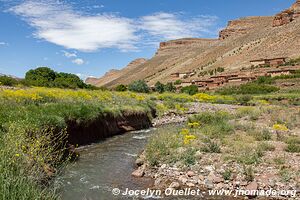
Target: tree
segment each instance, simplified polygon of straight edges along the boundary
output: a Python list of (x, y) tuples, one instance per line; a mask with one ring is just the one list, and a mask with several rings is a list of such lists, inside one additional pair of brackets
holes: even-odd
[(80, 88), (86, 88), (86, 84), (76, 75), (68, 73), (56, 73), (56, 77), (53, 84), (54, 87), (65, 88), (69, 88), (73, 89)]
[(37, 86), (41, 86), (52, 87), (53, 85), (53, 81), (55, 80), (56, 76), (56, 72), (49, 68), (45, 67), (38, 67), (40, 68), (30, 70), (26, 73), (25, 77), (26, 83), (27, 81), (30, 85)]
[(127, 89), (127, 87), (125, 85), (121, 84), (119, 86), (118, 84), (115, 90), (121, 92), (128, 90)]
[(69, 73), (58, 73), (49, 68), (45, 67), (38, 67), (40, 68), (30, 70), (26, 73), (25, 80), (23, 84), (27, 85), (47, 87), (48, 87), (68, 88), (73, 89), (79, 88), (92, 89), (98, 89), (97, 87), (86, 84), (80, 79), (77, 75)]
[(197, 93), (198, 93), (198, 87), (195, 85), (192, 85), (188, 86), (181, 88), (181, 92), (183, 93), (187, 93), (188, 94), (193, 95)]
[(142, 93), (149, 93), (150, 89), (144, 80), (137, 80), (139, 81), (135, 81), (130, 84), (129, 84), (128, 88), (130, 91)]
[(15, 79), (11, 77), (3, 75), (4, 76), (0, 76), (0, 85), (10, 86), (14, 86), (18, 84), (18, 81)]
[(158, 81), (155, 85), (155, 91), (161, 93), (163, 93), (165, 90), (165, 85), (161, 83)]
[(176, 87), (172, 84), (174, 83), (169, 82), (171, 83), (167, 83), (165, 86), (165, 91), (170, 92), (175, 92), (176, 91)]

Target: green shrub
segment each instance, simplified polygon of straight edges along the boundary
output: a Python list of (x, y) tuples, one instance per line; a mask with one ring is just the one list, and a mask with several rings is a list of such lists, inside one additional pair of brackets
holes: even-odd
[(235, 100), (242, 105), (249, 105), (249, 102), (254, 98), (250, 95), (239, 95), (235, 97)]
[(275, 157), (273, 160), (276, 165), (281, 165), (285, 164), (285, 158), (283, 157)]
[(121, 92), (127, 91), (127, 86), (122, 84), (118, 85), (117, 85), (115, 90)]
[(219, 123), (220, 122), (224, 121), (228, 121), (230, 118), (230, 114), (226, 112), (220, 111), (216, 112), (203, 112), (193, 116), (189, 118), (189, 122), (201, 122), (201, 124), (211, 124), (215, 125)]
[(223, 95), (242, 94), (266, 94), (278, 91), (280, 89), (274, 86), (262, 84), (252, 83), (248, 83), (239, 86), (235, 86), (222, 88), (216, 91), (219, 93)]
[(201, 149), (203, 152), (208, 153), (221, 153), (221, 149), (218, 143), (213, 141), (208, 141)]
[(273, 77), (267, 76), (260, 76), (262, 77), (258, 77), (256, 81), (255, 82), (255, 83), (260, 84), (273, 84), (274, 83), (274, 79), (271, 78)]
[(291, 178), (291, 175), (288, 169), (281, 169), (279, 173), (281, 180), (285, 182), (289, 182)]
[(11, 77), (7, 76), (0, 76), (0, 85), (10, 86), (14, 86), (18, 84), (18, 81), (15, 79)]
[(237, 161), (243, 164), (248, 165), (256, 164), (260, 163), (261, 159), (261, 158), (263, 155), (263, 154), (262, 150), (258, 149), (250, 149), (248, 150), (244, 150), (243, 152), (239, 152), (239, 154), (237, 158)]
[(184, 93), (191, 95), (194, 95), (198, 93), (198, 87), (195, 85), (192, 85), (188, 86), (181, 88), (181, 92)]
[(183, 82), (180, 80), (176, 80), (174, 83), (174, 85), (179, 85)]
[(169, 92), (175, 92), (176, 91), (176, 87), (172, 84), (174, 83), (169, 82), (171, 83), (167, 83), (164, 87), (164, 91)]
[(155, 85), (155, 91), (159, 93), (163, 93), (165, 91), (165, 87), (164, 84), (163, 84), (158, 81)]
[(262, 150), (260, 151), (264, 151), (262, 152), (267, 151), (274, 151), (276, 149), (274, 145), (271, 144), (266, 142), (263, 142), (259, 144), (258, 148)]
[(196, 163), (196, 159), (195, 156), (196, 150), (190, 147), (188, 148), (187, 148), (181, 156), (181, 158), (186, 166), (190, 166), (195, 164)]
[(128, 87), (129, 91), (141, 93), (149, 93), (150, 91), (150, 89), (144, 80), (137, 80), (139, 81), (135, 81), (130, 84), (129, 85)]
[(285, 149), (285, 151), (292, 153), (300, 153), (300, 145), (295, 143), (290, 143), (290, 145), (289, 143)]
[(252, 182), (254, 179), (254, 172), (252, 166), (247, 166), (249, 167), (245, 166), (244, 167), (244, 172), (245, 180), (248, 182)]
[(264, 129), (262, 130), (255, 130), (252, 132), (250, 132), (253, 137), (254, 135), (254, 138), (258, 141), (266, 141), (271, 140), (272, 136), (269, 130), (268, 129)]
[(230, 169), (226, 169), (223, 173), (222, 176), (224, 179), (225, 180), (230, 180), (232, 176), (232, 171)]

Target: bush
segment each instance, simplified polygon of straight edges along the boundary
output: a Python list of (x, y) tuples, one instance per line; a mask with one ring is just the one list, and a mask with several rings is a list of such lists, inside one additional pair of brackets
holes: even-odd
[(226, 180), (230, 180), (232, 176), (232, 171), (230, 169), (226, 169), (223, 173), (222, 175), (225, 181)]
[(210, 153), (221, 153), (221, 149), (218, 143), (213, 141), (210, 141), (209, 139), (208, 143), (204, 144), (206, 145), (201, 148), (201, 149), (203, 152)]
[(165, 85), (158, 81), (155, 85), (155, 91), (159, 93), (163, 93), (165, 90)]
[(174, 83), (174, 85), (179, 85), (183, 82), (180, 80), (176, 80)]
[(259, 131), (254, 130), (253, 132), (250, 132), (254, 137), (257, 141), (266, 141), (271, 140), (272, 136), (269, 130), (268, 129), (264, 129)]
[(164, 90), (167, 92), (175, 92), (176, 91), (176, 87), (172, 84), (174, 83), (168, 83), (164, 86)]
[(11, 77), (7, 76), (0, 76), (0, 85), (10, 86), (14, 86), (18, 84), (18, 81), (15, 79)]
[(242, 105), (249, 105), (249, 102), (254, 98), (250, 95), (239, 95), (235, 97), (235, 100)]
[(141, 93), (149, 93), (150, 91), (150, 89), (144, 80), (137, 80), (139, 81), (135, 81), (130, 84), (129, 85), (128, 87), (129, 91)]
[(272, 77), (268, 76), (261, 76), (263, 77), (258, 77), (258, 78), (255, 82), (255, 83), (260, 84), (273, 84), (274, 83), (274, 79), (273, 81)]
[(121, 84), (119, 85), (117, 85), (115, 90), (120, 92), (127, 91), (127, 87), (125, 85)]
[(188, 150), (187, 148), (181, 156), (181, 158), (186, 166), (190, 166), (195, 164), (196, 163), (196, 159), (195, 156), (196, 150), (192, 148), (188, 148)]
[(217, 93), (219, 93), (223, 95), (242, 94), (265, 94), (274, 92), (279, 91), (279, 88), (270, 85), (253, 83), (249, 83), (238, 86), (235, 86), (222, 88), (217, 91)]
[(194, 94), (198, 93), (198, 87), (195, 85), (192, 85), (188, 86), (181, 88), (181, 92), (184, 93), (186, 93), (190, 95), (196, 95)]
[(289, 143), (285, 149), (285, 151), (292, 153), (300, 153), (300, 145), (296, 143), (290, 143), (290, 145)]
[(244, 172), (245, 180), (249, 182), (252, 182), (254, 179), (254, 172), (252, 166), (246, 167), (245, 165), (244, 167)]

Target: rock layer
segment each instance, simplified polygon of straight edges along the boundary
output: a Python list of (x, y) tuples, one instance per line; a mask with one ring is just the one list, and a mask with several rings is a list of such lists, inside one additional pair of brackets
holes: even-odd
[(276, 15), (273, 22), (273, 27), (281, 26), (289, 23), (293, 21), (300, 16), (300, 0), (297, 0), (289, 9), (285, 10), (282, 12)]

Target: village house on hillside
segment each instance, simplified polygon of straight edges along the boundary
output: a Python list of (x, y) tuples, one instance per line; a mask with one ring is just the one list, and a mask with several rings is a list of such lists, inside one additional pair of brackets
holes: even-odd
[(275, 58), (267, 59), (263, 59), (251, 60), (250, 62), (253, 66), (257, 67), (258, 66), (264, 66), (277, 67), (281, 65), (286, 63), (288, 59), (287, 57), (282, 57), (280, 58)]
[(293, 69), (273, 69), (275, 70), (271, 70), (267, 71), (267, 74), (272, 77), (274, 77), (284, 75), (289, 75), (297, 70)]
[(177, 89), (188, 86), (192, 85), (196, 85), (197, 86), (199, 90), (208, 90), (215, 89), (221, 87), (225, 85), (238, 85), (249, 82), (255, 80), (259, 77), (267, 76), (274, 77), (284, 75), (289, 75), (293, 73), (297, 70), (300, 70), (300, 66), (281, 66), (283, 67), (261, 68), (247, 71), (239, 72), (225, 73), (218, 75), (207, 77), (205, 79), (193, 80), (186, 80), (182, 81), (180, 85), (177, 85)]

